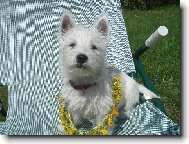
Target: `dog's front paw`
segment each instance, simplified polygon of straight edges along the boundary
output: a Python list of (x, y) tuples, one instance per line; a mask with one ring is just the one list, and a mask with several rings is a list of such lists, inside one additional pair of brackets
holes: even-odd
[(60, 124), (57, 126), (59, 132), (64, 135), (65, 135), (65, 127)]
[(125, 112), (125, 118), (128, 119), (129, 119), (132, 113), (132, 111), (128, 110)]

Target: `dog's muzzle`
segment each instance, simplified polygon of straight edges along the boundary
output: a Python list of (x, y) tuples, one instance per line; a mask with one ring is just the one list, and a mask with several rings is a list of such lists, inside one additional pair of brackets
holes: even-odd
[(76, 66), (79, 68), (82, 68), (82, 65), (87, 62), (88, 58), (85, 54), (79, 54), (76, 56), (76, 60), (77, 64)]

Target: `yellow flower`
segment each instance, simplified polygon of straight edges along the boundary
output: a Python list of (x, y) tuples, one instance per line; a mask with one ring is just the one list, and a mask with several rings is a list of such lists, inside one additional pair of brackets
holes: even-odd
[(118, 92), (114, 90), (113, 92), (112, 90), (113, 95), (117, 95), (118, 93)]
[(113, 103), (115, 103), (113, 104), (117, 106), (119, 102), (119, 101), (115, 99)]
[(118, 82), (114, 82), (114, 86), (117, 86), (118, 84)]
[(68, 135), (73, 135), (74, 134), (74, 130), (72, 128), (68, 127), (67, 126), (66, 131)]
[(117, 89), (120, 91), (122, 88), (122, 86), (117, 86)]
[(118, 116), (117, 115), (119, 114), (117, 108), (114, 107), (112, 110), (112, 115)]
[(94, 131), (93, 132), (89, 132), (85, 135), (96, 135), (100, 132)]
[(102, 135), (107, 135), (108, 134), (108, 130), (106, 129), (102, 129), (101, 131)]
[(111, 113), (108, 118), (108, 126), (112, 126), (113, 124), (113, 115)]

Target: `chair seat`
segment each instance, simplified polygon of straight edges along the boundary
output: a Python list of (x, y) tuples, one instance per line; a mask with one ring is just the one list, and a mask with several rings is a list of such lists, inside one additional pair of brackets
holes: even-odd
[[(163, 113), (151, 103), (150, 102), (146, 102), (137, 106), (132, 114), (132, 116), (127, 120), (119, 119), (117, 122), (113, 131), (113, 135), (180, 135), (180, 127), (172, 121)], [(57, 130), (56, 125), (58, 122), (57, 112), (55, 111), (56, 112), (49, 111), (49, 114), (54, 115), (54, 119), (53, 122), (49, 115), (49, 120), (45, 115), (38, 115), (36, 116), (34, 111), (29, 117), (22, 117), (22, 116), (15, 118), (10, 119), (4, 123), (0, 125), (0, 130), (5, 129), (7, 129), (0, 133), (2, 134), (9, 135), (60, 135), (60, 134)], [(85, 130), (89, 129), (86, 127), (91, 126), (89, 123), (84, 123), (86, 124), (82, 126), (81, 130), (85, 131)], [(55, 109), (58, 108), (56, 104)], [(47, 110), (43, 110), (46, 112), (47, 114)], [(32, 120), (31, 116), (33, 116)]]
[(171, 120), (162, 112), (150, 102), (146, 101), (146, 102), (137, 106), (131, 116), (129, 120), (125, 121), (126, 120), (120, 120), (114, 130), (114, 134), (117, 135), (180, 135), (180, 127)]

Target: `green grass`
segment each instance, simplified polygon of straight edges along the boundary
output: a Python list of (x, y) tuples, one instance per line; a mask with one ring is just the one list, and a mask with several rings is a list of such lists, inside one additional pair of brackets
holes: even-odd
[[(8, 107), (8, 87), (6, 86), (0, 85), (0, 98), (3, 104), (4, 109), (7, 111)], [(0, 122), (5, 121), (5, 119), (0, 113)]]
[(180, 7), (175, 5), (168, 5), (170, 6), (160, 7), (150, 10), (127, 10), (123, 9), (123, 14), (125, 21), (130, 43), (132, 52), (136, 51), (141, 45), (158, 27), (162, 25), (166, 26), (169, 30), (169, 34), (159, 42), (153, 47), (148, 50), (141, 58), (142, 61), (147, 71), (150, 78), (154, 84), (156, 89), (158, 93), (161, 97), (164, 104), (166, 110), (166, 114), (175, 122), (180, 124), (180, 120), (181, 118), (180, 113), (181, 113), (180, 109), (181, 103), (180, 105), (181, 100), (180, 85)]

